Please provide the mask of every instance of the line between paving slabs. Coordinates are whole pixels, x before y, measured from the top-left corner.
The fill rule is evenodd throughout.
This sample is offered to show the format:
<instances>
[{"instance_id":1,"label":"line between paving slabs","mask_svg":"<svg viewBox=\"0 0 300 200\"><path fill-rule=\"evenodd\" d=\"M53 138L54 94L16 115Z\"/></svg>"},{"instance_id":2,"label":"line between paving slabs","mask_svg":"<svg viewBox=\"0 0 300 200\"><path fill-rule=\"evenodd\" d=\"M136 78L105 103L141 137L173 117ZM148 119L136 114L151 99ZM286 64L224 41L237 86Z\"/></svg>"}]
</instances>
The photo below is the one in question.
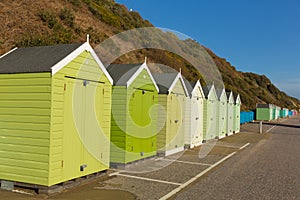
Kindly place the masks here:
<instances>
[{"instance_id":1,"label":"line between paving slabs","mask_svg":"<svg viewBox=\"0 0 300 200\"><path fill-rule=\"evenodd\" d=\"M196 162L184 161L179 160L164 158L160 158L156 160L163 160L175 162L188 164L197 165L207 166L211 166L213 164L201 163Z\"/></svg>"},{"instance_id":2,"label":"line between paving slabs","mask_svg":"<svg viewBox=\"0 0 300 200\"><path fill-rule=\"evenodd\" d=\"M273 126L266 131L266 133L270 132L272 129L276 127L276 125Z\"/></svg>"},{"instance_id":3,"label":"line between paving slabs","mask_svg":"<svg viewBox=\"0 0 300 200\"><path fill-rule=\"evenodd\" d=\"M165 200L171 197L182 190L183 189L195 181L208 172L223 162L231 157L237 153L237 151L236 151L232 153L223 158L209 167L198 174L197 175L178 187L173 190L164 196L159 199L161 200ZM249 143L246 144L239 148L239 150L241 150L251 144Z\"/></svg>"},{"instance_id":4,"label":"line between paving slabs","mask_svg":"<svg viewBox=\"0 0 300 200\"><path fill-rule=\"evenodd\" d=\"M112 176L121 176L136 179L148 181L157 182L166 184L175 185L179 186L164 196L160 198L162 200L170 198L172 196L177 193L202 176L217 166L237 153L237 151L234 152L230 154L213 164L200 163L184 161L172 160L174 159L160 158L156 160L169 160L174 162L178 162L188 164L203 165L210 166L189 180L184 183L179 183L167 181L156 179L149 178L137 176L130 175L126 174L122 174L122 172L126 172L126 170L124 171L119 171L109 174L110 178ZM248 143L239 148L239 150L241 150L248 146L251 143Z\"/></svg>"}]
</instances>

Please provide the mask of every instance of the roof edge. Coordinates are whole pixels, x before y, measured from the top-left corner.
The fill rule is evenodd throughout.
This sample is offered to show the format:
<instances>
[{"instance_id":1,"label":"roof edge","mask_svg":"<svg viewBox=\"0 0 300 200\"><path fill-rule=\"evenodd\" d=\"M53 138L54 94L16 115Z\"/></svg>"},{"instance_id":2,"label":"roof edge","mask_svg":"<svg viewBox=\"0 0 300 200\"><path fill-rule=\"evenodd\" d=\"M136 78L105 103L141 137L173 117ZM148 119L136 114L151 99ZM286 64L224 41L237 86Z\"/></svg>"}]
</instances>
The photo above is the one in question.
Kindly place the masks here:
<instances>
[{"instance_id":1,"label":"roof edge","mask_svg":"<svg viewBox=\"0 0 300 200\"><path fill-rule=\"evenodd\" d=\"M111 84L113 84L113 80L100 60L93 49L90 45L89 42L85 42L80 46L68 55L53 66L51 68L52 76L54 75L70 62L83 52L85 50L89 51L93 57L96 61L100 68L106 76Z\"/></svg>"},{"instance_id":2,"label":"roof edge","mask_svg":"<svg viewBox=\"0 0 300 200\"><path fill-rule=\"evenodd\" d=\"M14 48L4 54L0 56L0 59L4 57L9 54L18 49L17 47Z\"/></svg>"},{"instance_id":3,"label":"roof edge","mask_svg":"<svg viewBox=\"0 0 300 200\"><path fill-rule=\"evenodd\" d=\"M199 80L198 79L194 87L195 88L193 88L191 93L193 94L195 92L196 88L200 88L200 92L203 98L205 98L205 96L203 90L203 89Z\"/></svg>"},{"instance_id":4,"label":"roof edge","mask_svg":"<svg viewBox=\"0 0 300 200\"><path fill-rule=\"evenodd\" d=\"M142 71L144 69L146 70L150 77L150 78L154 85L158 93L159 91L159 89L156 83L156 82L153 77L151 72L150 72L149 68L146 63L146 58L145 61L142 65L140 65L139 69L135 72L127 82L127 87L129 87L137 77Z\"/></svg>"},{"instance_id":5,"label":"roof edge","mask_svg":"<svg viewBox=\"0 0 300 200\"><path fill-rule=\"evenodd\" d=\"M189 98L189 94L183 79L181 74L182 73L178 72L177 76L176 76L168 90L169 93L172 91L175 86L177 81L180 80L184 88L184 90L187 98L188 96Z\"/></svg>"}]
</instances>

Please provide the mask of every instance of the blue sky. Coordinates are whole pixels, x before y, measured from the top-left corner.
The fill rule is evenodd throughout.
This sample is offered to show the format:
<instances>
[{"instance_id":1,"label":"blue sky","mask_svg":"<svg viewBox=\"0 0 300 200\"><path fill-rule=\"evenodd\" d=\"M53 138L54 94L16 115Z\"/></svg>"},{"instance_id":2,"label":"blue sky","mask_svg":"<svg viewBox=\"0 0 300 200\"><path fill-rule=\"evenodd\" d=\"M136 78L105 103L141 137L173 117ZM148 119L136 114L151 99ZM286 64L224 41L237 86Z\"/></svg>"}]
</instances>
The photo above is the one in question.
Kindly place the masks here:
<instances>
[{"instance_id":1,"label":"blue sky","mask_svg":"<svg viewBox=\"0 0 300 200\"><path fill-rule=\"evenodd\" d=\"M201 44L211 49L218 55L225 58L240 71L257 73L267 75L275 85L288 94L296 97L300 99L300 6L300 0L185 0L116 0L116 2L126 5L128 9L132 9L140 13L143 18L149 20L154 26L176 30L185 34L196 40Z\"/></svg>"}]
</instances>

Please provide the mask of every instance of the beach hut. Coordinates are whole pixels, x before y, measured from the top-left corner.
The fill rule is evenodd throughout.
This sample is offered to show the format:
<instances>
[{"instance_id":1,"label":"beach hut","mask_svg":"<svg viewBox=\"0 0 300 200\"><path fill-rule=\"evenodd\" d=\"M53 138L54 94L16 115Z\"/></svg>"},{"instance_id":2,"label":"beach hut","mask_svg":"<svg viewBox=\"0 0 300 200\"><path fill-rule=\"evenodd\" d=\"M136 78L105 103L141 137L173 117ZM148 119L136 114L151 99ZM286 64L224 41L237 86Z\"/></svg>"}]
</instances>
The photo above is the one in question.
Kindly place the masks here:
<instances>
[{"instance_id":1,"label":"beach hut","mask_svg":"<svg viewBox=\"0 0 300 200\"><path fill-rule=\"evenodd\" d=\"M239 133L240 131L240 113L241 101L240 96L238 93L236 96L234 95L235 102L234 107L234 125L233 130L234 128L234 133Z\"/></svg>"},{"instance_id":2,"label":"beach hut","mask_svg":"<svg viewBox=\"0 0 300 200\"><path fill-rule=\"evenodd\" d=\"M287 108L283 108L280 110L280 114L281 118L284 118L288 116L288 109Z\"/></svg>"},{"instance_id":3,"label":"beach hut","mask_svg":"<svg viewBox=\"0 0 300 200\"><path fill-rule=\"evenodd\" d=\"M76 178L104 170L109 169L110 127L111 97L112 79L88 42L81 44L68 44L52 46L44 46L15 49L0 58L0 164L0 179L16 182L45 186L50 186Z\"/></svg>"},{"instance_id":4,"label":"beach hut","mask_svg":"<svg viewBox=\"0 0 300 200\"><path fill-rule=\"evenodd\" d=\"M227 98L226 93L224 88L222 89L216 88L216 92L218 97L218 105L217 122L217 126L218 138L223 138L226 136L227 130Z\"/></svg>"},{"instance_id":5,"label":"beach hut","mask_svg":"<svg viewBox=\"0 0 300 200\"><path fill-rule=\"evenodd\" d=\"M209 139L214 139L218 137L217 127L217 123L218 117L217 119L218 105L218 98L215 89L214 85L209 85L211 86L204 86L203 89L204 94L206 98L205 97L204 104L204 122L203 120L204 128L203 132L204 134L204 141L211 140Z\"/></svg>"},{"instance_id":6,"label":"beach hut","mask_svg":"<svg viewBox=\"0 0 300 200\"><path fill-rule=\"evenodd\" d=\"M186 119L185 126L185 144L187 148L193 148L193 147L201 145L203 140L203 111L204 101L205 97L200 83L199 81L195 82L192 83L185 80L187 90L188 90L190 96L188 97L187 98L186 104L185 119Z\"/></svg>"},{"instance_id":7,"label":"beach hut","mask_svg":"<svg viewBox=\"0 0 300 200\"><path fill-rule=\"evenodd\" d=\"M107 69L114 81L112 94L111 137L111 152L110 161L112 167L116 167L119 165L123 165L142 159L157 155L156 154L156 143L157 115L157 111L154 105L157 104L158 92L159 90L145 61L143 64L115 64L109 65Z\"/></svg>"},{"instance_id":8,"label":"beach hut","mask_svg":"<svg viewBox=\"0 0 300 200\"><path fill-rule=\"evenodd\" d=\"M234 130L234 103L235 103L233 94L232 92L228 92L226 93L227 97L227 120L228 118L227 125L227 134L228 136L233 134Z\"/></svg>"},{"instance_id":9,"label":"beach hut","mask_svg":"<svg viewBox=\"0 0 300 200\"><path fill-rule=\"evenodd\" d=\"M157 150L159 155L163 155L167 156L184 150L184 134L185 128L183 123L184 121L187 97L189 96L183 79L180 73L166 73L162 74L154 74L153 76L159 88L158 103L160 105L158 113L158 125L157 146Z\"/></svg>"},{"instance_id":10,"label":"beach hut","mask_svg":"<svg viewBox=\"0 0 300 200\"><path fill-rule=\"evenodd\" d=\"M257 104L256 109L256 120L264 120L268 121L273 119L273 110L274 106L271 104Z\"/></svg>"},{"instance_id":11,"label":"beach hut","mask_svg":"<svg viewBox=\"0 0 300 200\"><path fill-rule=\"evenodd\" d=\"M275 106L275 111L276 109L275 115L275 119L279 119L280 117L280 112L281 108L279 106Z\"/></svg>"}]
</instances>

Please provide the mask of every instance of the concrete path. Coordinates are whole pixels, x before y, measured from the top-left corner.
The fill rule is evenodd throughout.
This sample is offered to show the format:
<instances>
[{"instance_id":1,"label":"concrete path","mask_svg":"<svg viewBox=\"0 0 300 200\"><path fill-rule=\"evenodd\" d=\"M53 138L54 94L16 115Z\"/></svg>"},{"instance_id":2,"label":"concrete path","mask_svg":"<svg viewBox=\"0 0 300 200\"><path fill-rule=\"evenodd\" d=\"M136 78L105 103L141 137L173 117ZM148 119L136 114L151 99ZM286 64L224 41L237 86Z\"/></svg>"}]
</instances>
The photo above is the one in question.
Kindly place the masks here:
<instances>
[{"instance_id":1,"label":"concrete path","mask_svg":"<svg viewBox=\"0 0 300 200\"><path fill-rule=\"evenodd\" d=\"M270 138L251 145L225 162L215 171L202 178L186 189L177 194L172 198L181 199L300 199L300 125L299 116L296 117L270 125L268 129L270 134Z\"/></svg>"}]
</instances>

